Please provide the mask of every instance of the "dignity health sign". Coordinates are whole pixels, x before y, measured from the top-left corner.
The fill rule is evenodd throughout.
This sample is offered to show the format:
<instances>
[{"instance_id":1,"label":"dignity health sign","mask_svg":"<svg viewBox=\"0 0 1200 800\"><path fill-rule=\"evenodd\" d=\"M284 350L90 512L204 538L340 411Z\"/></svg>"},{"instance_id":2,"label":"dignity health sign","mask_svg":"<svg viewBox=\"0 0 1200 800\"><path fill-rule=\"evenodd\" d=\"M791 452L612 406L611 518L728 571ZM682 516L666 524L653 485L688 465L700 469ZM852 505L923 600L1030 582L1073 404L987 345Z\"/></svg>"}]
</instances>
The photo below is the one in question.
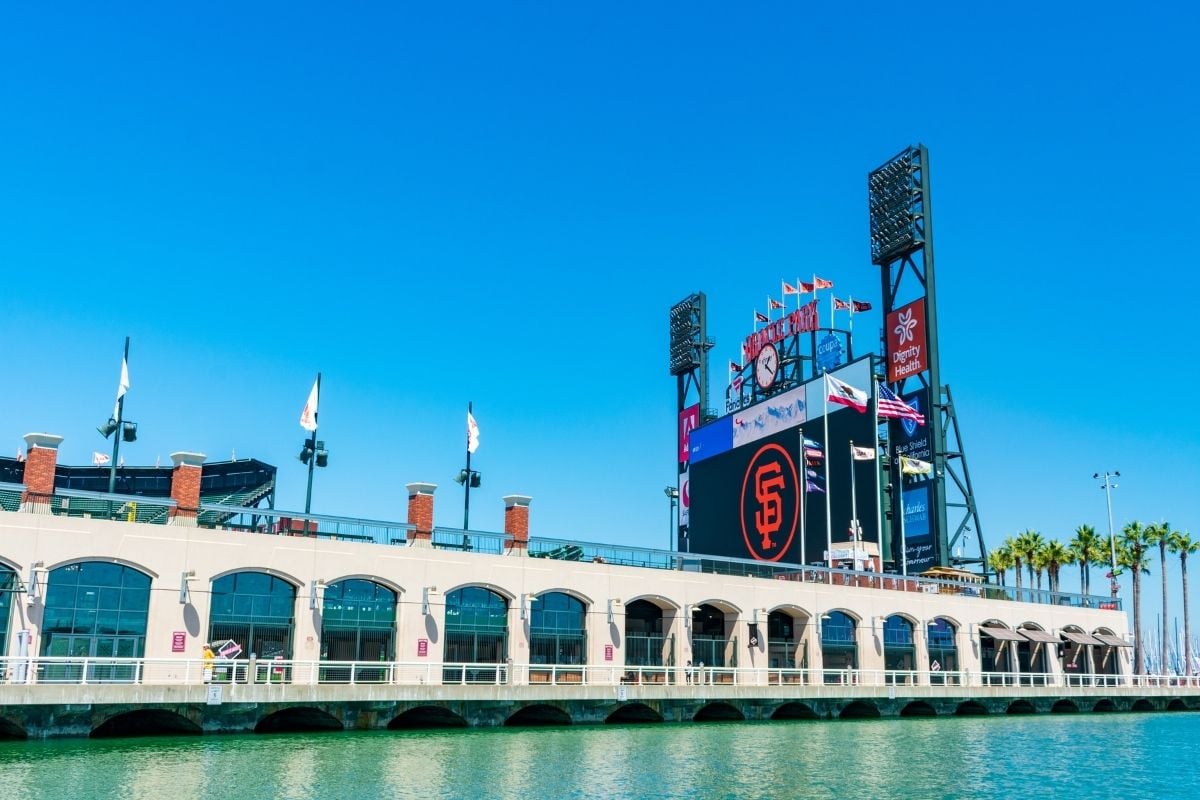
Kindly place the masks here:
<instances>
[{"instance_id":1,"label":"dignity health sign","mask_svg":"<svg viewBox=\"0 0 1200 800\"><path fill-rule=\"evenodd\" d=\"M887 343L888 381L894 383L924 371L929 367L924 299L921 298L891 312L887 317L886 324Z\"/></svg>"}]
</instances>

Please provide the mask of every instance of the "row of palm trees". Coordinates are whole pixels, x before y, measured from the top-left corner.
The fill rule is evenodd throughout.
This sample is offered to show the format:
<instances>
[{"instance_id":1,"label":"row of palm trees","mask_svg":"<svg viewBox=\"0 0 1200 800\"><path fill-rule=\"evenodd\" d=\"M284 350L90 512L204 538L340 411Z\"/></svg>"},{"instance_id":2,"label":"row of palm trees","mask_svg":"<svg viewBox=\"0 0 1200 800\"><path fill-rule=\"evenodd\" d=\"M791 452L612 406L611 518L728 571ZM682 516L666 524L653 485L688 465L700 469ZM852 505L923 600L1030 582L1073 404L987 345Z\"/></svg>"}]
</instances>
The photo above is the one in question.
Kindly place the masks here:
<instances>
[{"instance_id":1,"label":"row of palm trees","mask_svg":"<svg viewBox=\"0 0 1200 800\"><path fill-rule=\"evenodd\" d=\"M1108 566L1112 555L1109 544L1089 525L1081 525L1075 531L1073 538L1065 544L1056 540L1048 540L1038 532L1030 529L1005 540L1003 544L989 553L988 564L1004 586L1007 570L1014 570L1016 588L1022 589L1022 565L1026 569L1031 587L1041 591L1043 574L1048 575L1049 592L1058 592L1061 570L1065 566L1079 564L1081 594L1090 595L1091 566ZM1128 570L1131 575L1134 637L1134 664L1137 675L1145 672L1141 620L1141 577L1148 574L1153 548L1158 547L1159 562L1165 566L1168 552L1179 555L1180 560L1184 615L1184 673L1193 674L1188 595L1187 556L1200 551L1200 540L1193 540L1187 532L1175 531L1168 522L1145 524L1135 521L1126 525L1115 539L1115 552L1118 575ZM1168 587L1165 567L1162 571L1162 624L1160 669L1165 670L1168 660Z\"/></svg>"}]
</instances>

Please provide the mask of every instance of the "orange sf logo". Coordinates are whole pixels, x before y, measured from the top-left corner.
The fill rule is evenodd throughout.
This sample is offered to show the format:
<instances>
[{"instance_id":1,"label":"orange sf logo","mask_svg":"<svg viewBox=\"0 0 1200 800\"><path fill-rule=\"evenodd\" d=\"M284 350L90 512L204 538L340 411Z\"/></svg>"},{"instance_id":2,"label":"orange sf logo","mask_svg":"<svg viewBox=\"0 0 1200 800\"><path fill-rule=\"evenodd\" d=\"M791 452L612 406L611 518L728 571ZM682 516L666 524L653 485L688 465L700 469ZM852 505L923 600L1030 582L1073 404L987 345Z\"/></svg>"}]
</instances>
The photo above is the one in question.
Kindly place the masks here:
<instances>
[{"instance_id":1,"label":"orange sf logo","mask_svg":"<svg viewBox=\"0 0 1200 800\"><path fill-rule=\"evenodd\" d=\"M756 530L762 538L761 547L765 550L774 548L775 544L770 538L771 534L776 533L782 525L782 499L779 492L785 485L781 466L777 460L757 467L755 474L755 495L760 507L755 511L754 522Z\"/></svg>"}]
</instances>

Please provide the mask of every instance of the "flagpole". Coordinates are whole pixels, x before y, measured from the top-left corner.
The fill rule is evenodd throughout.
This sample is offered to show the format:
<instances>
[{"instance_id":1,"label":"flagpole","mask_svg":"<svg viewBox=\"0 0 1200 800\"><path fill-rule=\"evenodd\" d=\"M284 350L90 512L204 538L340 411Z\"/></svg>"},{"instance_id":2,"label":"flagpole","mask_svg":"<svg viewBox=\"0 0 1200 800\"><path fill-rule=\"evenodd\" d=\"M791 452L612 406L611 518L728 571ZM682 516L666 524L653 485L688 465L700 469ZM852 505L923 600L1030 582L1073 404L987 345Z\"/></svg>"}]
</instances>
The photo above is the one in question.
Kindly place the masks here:
<instances>
[{"instance_id":1,"label":"flagpole","mask_svg":"<svg viewBox=\"0 0 1200 800\"><path fill-rule=\"evenodd\" d=\"M831 450L829 446L828 411L828 400L829 388L828 373L823 382L824 389L823 393L824 453L825 499L826 542L827 546L826 557L827 567L831 570L833 566L832 547L831 506L830 498L831 490L829 471L829 463L831 459ZM829 573L829 582L832 583L832 573Z\"/></svg>"},{"instance_id":2,"label":"flagpole","mask_svg":"<svg viewBox=\"0 0 1200 800\"><path fill-rule=\"evenodd\" d=\"M899 499L899 520L901 560L901 575L907 577L907 556L905 526L905 505L903 495L903 456L897 453L897 488Z\"/></svg>"},{"instance_id":3,"label":"flagpole","mask_svg":"<svg viewBox=\"0 0 1200 800\"><path fill-rule=\"evenodd\" d=\"M803 505L800 517L801 547L801 566L807 566L806 520L808 509L808 483L806 449L803 432L803 426L798 426L799 448L800 461L802 465L803 477L802 501ZM803 581L803 569L800 577Z\"/></svg>"},{"instance_id":4,"label":"flagpole","mask_svg":"<svg viewBox=\"0 0 1200 800\"><path fill-rule=\"evenodd\" d=\"M851 454L850 463L850 477L852 500L852 511L851 528L850 532L852 541L858 542L858 532L855 469L856 461L853 440L849 440Z\"/></svg>"},{"instance_id":5,"label":"flagpole","mask_svg":"<svg viewBox=\"0 0 1200 800\"><path fill-rule=\"evenodd\" d=\"M116 428L113 434L113 450L111 459L108 494L115 493L116 476L119 448L122 437L122 430L121 425L123 418L124 392L121 392L117 402ZM126 336L122 365L123 373L121 377L124 378L124 373L127 369L130 341L130 337Z\"/></svg>"},{"instance_id":6,"label":"flagpole","mask_svg":"<svg viewBox=\"0 0 1200 800\"><path fill-rule=\"evenodd\" d=\"M464 518L463 531L469 530L469 498L471 479L471 459L470 436L469 428L467 434L466 459L466 479L464 482ZM473 404L470 400L468 403L468 418L472 416L473 408Z\"/></svg>"},{"instance_id":7,"label":"flagpole","mask_svg":"<svg viewBox=\"0 0 1200 800\"><path fill-rule=\"evenodd\" d=\"M307 484L305 507L305 512L306 516L310 512L314 470L316 461L316 428L315 426L309 437L309 454ZM316 406L319 410L319 400L321 377L320 371L317 377L317 402ZM320 411L314 411L313 420L315 425ZM309 524L306 519L305 526ZM307 526L305 532L308 533Z\"/></svg>"}]
</instances>

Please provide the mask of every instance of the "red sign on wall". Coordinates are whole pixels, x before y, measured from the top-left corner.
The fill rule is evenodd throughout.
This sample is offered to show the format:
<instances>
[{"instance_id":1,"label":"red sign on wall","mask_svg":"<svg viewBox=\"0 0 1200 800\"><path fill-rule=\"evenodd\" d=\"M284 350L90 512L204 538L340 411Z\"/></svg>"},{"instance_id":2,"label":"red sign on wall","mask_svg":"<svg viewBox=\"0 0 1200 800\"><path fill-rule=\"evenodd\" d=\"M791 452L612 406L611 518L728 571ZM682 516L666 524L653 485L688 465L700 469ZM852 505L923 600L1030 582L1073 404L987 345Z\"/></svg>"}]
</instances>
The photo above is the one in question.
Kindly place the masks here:
<instances>
[{"instance_id":1,"label":"red sign on wall","mask_svg":"<svg viewBox=\"0 0 1200 800\"><path fill-rule=\"evenodd\" d=\"M186 633L182 631L175 631L172 635L172 652L184 652L186 648Z\"/></svg>"},{"instance_id":2,"label":"red sign on wall","mask_svg":"<svg viewBox=\"0 0 1200 800\"><path fill-rule=\"evenodd\" d=\"M604 661L612 661L614 654L614 649L612 645L605 645L604 650Z\"/></svg>"},{"instance_id":3,"label":"red sign on wall","mask_svg":"<svg viewBox=\"0 0 1200 800\"><path fill-rule=\"evenodd\" d=\"M428 647L429 643L427 639L422 638L418 640L417 653L418 657L428 657Z\"/></svg>"},{"instance_id":4,"label":"red sign on wall","mask_svg":"<svg viewBox=\"0 0 1200 800\"><path fill-rule=\"evenodd\" d=\"M690 460L689 449L690 432L699 426L699 403L682 410L679 414L679 441L680 445L679 460L680 464L686 463Z\"/></svg>"},{"instance_id":5,"label":"red sign on wall","mask_svg":"<svg viewBox=\"0 0 1200 800\"><path fill-rule=\"evenodd\" d=\"M929 365L924 299L921 298L891 312L886 319L888 378L889 382L896 382L919 373L927 369Z\"/></svg>"}]
</instances>

